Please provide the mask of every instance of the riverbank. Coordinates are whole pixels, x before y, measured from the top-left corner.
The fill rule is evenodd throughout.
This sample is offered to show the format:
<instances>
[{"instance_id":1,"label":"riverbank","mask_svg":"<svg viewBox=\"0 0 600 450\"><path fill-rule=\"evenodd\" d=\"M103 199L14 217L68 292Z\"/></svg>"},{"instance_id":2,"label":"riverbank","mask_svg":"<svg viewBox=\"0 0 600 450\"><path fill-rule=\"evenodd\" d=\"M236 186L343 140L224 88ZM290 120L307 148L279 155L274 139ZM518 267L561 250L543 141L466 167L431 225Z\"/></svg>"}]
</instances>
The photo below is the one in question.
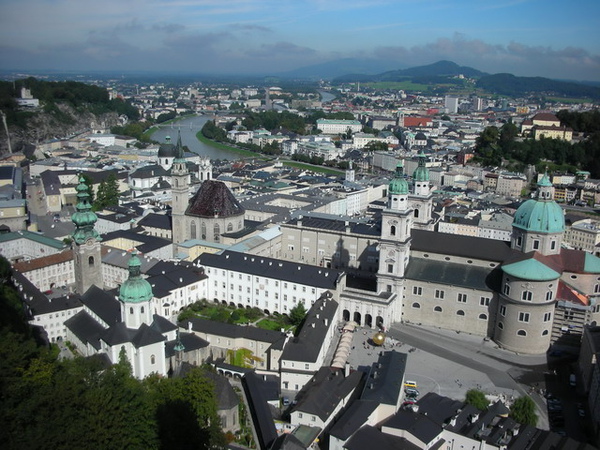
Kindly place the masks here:
<instances>
[{"instance_id":1,"label":"riverbank","mask_svg":"<svg viewBox=\"0 0 600 450\"><path fill-rule=\"evenodd\" d=\"M195 135L199 141L215 148L237 153L244 156L262 160L265 161L271 161L275 158L263 155L243 149L232 147L222 143L214 141L203 136L201 130ZM282 160L278 160L284 165L302 170L306 170L331 175L340 175L344 173L343 170L320 166L317 166L305 163L289 160Z\"/></svg>"}]
</instances>

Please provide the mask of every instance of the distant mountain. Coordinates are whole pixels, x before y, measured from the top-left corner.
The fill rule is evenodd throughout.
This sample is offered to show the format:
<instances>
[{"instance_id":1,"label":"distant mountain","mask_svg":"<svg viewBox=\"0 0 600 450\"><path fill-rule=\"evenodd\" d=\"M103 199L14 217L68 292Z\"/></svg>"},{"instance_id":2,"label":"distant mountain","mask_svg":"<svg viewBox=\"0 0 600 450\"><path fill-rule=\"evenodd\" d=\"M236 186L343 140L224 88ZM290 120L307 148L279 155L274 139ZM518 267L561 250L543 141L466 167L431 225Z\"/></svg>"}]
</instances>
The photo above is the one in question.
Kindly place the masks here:
<instances>
[{"instance_id":1,"label":"distant mountain","mask_svg":"<svg viewBox=\"0 0 600 450\"><path fill-rule=\"evenodd\" d=\"M370 76L351 74L347 74L336 78L332 82L339 83L360 81L362 82L369 81L373 82L382 81L401 81L410 80L420 83L427 84L444 83L446 79L460 75L470 78L478 78L487 74L471 67L461 66L451 61L443 60L432 64L404 69L399 69L385 72Z\"/></svg>"},{"instance_id":2,"label":"distant mountain","mask_svg":"<svg viewBox=\"0 0 600 450\"><path fill-rule=\"evenodd\" d=\"M397 69L400 65L395 62L386 60L346 58L314 65L307 66L283 73L278 76L289 78L299 78L328 79L335 78L349 73L356 74L355 77L360 77L369 76L384 72L393 69Z\"/></svg>"},{"instance_id":3,"label":"distant mountain","mask_svg":"<svg viewBox=\"0 0 600 450\"><path fill-rule=\"evenodd\" d=\"M542 77L520 77L506 73L482 76L477 82L477 87L481 88L489 92L510 96L520 96L535 93L568 97L600 99L600 87L592 86L575 82L569 82L554 80Z\"/></svg>"},{"instance_id":4,"label":"distant mountain","mask_svg":"<svg viewBox=\"0 0 600 450\"><path fill-rule=\"evenodd\" d=\"M478 78L486 74L485 73L473 68L465 66L460 66L452 61L442 60L432 64L405 69L392 71L380 74L379 77L386 80L390 81L395 78L422 77L442 77L464 75L465 77Z\"/></svg>"}]
</instances>

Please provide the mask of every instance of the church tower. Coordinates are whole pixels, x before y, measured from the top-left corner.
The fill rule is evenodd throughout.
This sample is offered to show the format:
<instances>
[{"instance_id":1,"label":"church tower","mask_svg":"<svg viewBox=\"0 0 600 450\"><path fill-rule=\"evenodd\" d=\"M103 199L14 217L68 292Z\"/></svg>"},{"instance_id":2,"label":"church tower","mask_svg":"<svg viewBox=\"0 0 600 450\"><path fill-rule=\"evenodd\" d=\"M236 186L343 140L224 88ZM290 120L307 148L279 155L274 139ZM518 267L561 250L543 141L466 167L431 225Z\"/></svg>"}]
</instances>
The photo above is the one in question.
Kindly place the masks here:
<instances>
[{"instance_id":1,"label":"church tower","mask_svg":"<svg viewBox=\"0 0 600 450\"><path fill-rule=\"evenodd\" d=\"M413 192L409 197L410 205L413 210L413 214L414 228L428 230L432 231L434 227L432 216L432 196L430 188L430 180L429 171L426 165L426 156L422 151L418 157L418 166L413 173Z\"/></svg>"},{"instance_id":2,"label":"church tower","mask_svg":"<svg viewBox=\"0 0 600 450\"><path fill-rule=\"evenodd\" d=\"M377 278L377 284L378 292L396 292L401 295L405 270L408 264L411 240L412 210L409 206L408 201L409 190L408 183L404 175L401 161L396 168L395 176L389 184L387 206L382 212L381 237L379 251L379 268Z\"/></svg>"},{"instance_id":3,"label":"church tower","mask_svg":"<svg viewBox=\"0 0 600 450\"><path fill-rule=\"evenodd\" d=\"M72 247L73 250L76 286L77 293L83 295L93 284L102 289L103 285L101 262L101 247L100 243L101 239L94 227L97 220L97 216L92 210L88 188L84 181L84 177L79 177L79 183L76 188L77 196L76 212L72 216L72 221L75 225L75 230L72 235L73 242Z\"/></svg>"},{"instance_id":4,"label":"church tower","mask_svg":"<svg viewBox=\"0 0 600 450\"><path fill-rule=\"evenodd\" d=\"M119 299L121 303L121 312L122 320L128 329L138 329L142 324L151 325L153 318L151 304L153 296L152 288L149 282L141 277L141 262L135 250L131 255L128 265L129 273L129 277L121 286L119 290Z\"/></svg>"},{"instance_id":5,"label":"church tower","mask_svg":"<svg viewBox=\"0 0 600 450\"><path fill-rule=\"evenodd\" d=\"M172 183L172 210L171 214L172 218L172 239L174 244L178 244L186 240L185 213L187 209L189 201L189 174L181 141L181 135L179 131L178 139L175 148L175 158L171 169ZM174 252L176 252L176 246L174 246Z\"/></svg>"}]
</instances>

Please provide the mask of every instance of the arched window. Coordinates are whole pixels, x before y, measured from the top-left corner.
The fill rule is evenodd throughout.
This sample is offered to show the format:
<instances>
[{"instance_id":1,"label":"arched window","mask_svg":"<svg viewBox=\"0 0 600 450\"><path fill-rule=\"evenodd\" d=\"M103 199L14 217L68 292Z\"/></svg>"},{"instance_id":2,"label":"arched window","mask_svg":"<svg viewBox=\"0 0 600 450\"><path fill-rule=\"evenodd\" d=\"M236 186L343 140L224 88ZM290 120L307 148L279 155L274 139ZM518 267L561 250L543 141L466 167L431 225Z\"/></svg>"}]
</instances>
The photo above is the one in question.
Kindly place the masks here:
<instances>
[{"instance_id":1,"label":"arched window","mask_svg":"<svg viewBox=\"0 0 600 450\"><path fill-rule=\"evenodd\" d=\"M479 314L478 318L482 320L487 320L487 315L485 314Z\"/></svg>"},{"instance_id":2,"label":"arched window","mask_svg":"<svg viewBox=\"0 0 600 450\"><path fill-rule=\"evenodd\" d=\"M227 225L227 232L232 232L233 230L233 225L230 221Z\"/></svg>"},{"instance_id":3,"label":"arched window","mask_svg":"<svg viewBox=\"0 0 600 450\"><path fill-rule=\"evenodd\" d=\"M412 307L418 309L420 308L420 304L417 302L416 302L412 304Z\"/></svg>"},{"instance_id":4,"label":"arched window","mask_svg":"<svg viewBox=\"0 0 600 450\"><path fill-rule=\"evenodd\" d=\"M434 312L441 312L443 311L442 308L443 307L437 306L434 308Z\"/></svg>"},{"instance_id":5,"label":"arched window","mask_svg":"<svg viewBox=\"0 0 600 450\"><path fill-rule=\"evenodd\" d=\"M144 314L144 310L145 312L143 305L141 308L141 313Z\"/></svg>"},{"instance_id":6,"label":"arched window","mask_svg":"<svg viewBox=\"0 0 600 450\"><path fill-rule=\"evenodd\" d=\"M220 240L220 227L218 223L217 222L214 226L214 240L215 242L219 242Z\"/></svg>"},{"instance_id":7,"label":"arched window","mask_svg":"<svg viewBox=\"0 0 600 450\"><path fill-rule=\"evenodd\" d=\"M150 361L151 359L151 364L154 365L155 363L155 355L151 355Z\"/></svg>"},{"instance_id":8,"label":"arched window","mask_svg":"<svg viewBox=\"0 0 600 450\"><path fill-rule=\"evenodd\" d=\"M504 327L502 322L498 322L498 327L499 329L503 329Z\"/></svg>"},{"instance_id":9,"label":"arched window","mask_svg":"<svg viewBox=\"0 0 600 450\"><path fill-rule=\"evenodd\" d=\"M394 225L393 224L390 228L390 234L391 236L395 236L396 234L396 226Z\"/></svg>"},{"instance_id":10,"label":"arched window","mask_svg":"<svg viewBox=\"0 0 600 450\"><path fill-rule=\"evenodd\" d=\"M133 314L134 312L132 307L130 307L130 314Z\"/></svg>"},{"instance_id":11,"label":"arched window","mask_svg":"<svg viewBox=\"0 0 600 450\"><path fill-rule=\"evenodd\" d=\"M419 211L416 207L414 210L414 217L417 218L419 217Z\"/></svg>"},{"instance_id":12,"label":"arched window","mask_svg":"<svg viewBox=\"0 0 600 450\"><path fill-rule=\"evenodd\" d=\"M195 221L192 221L190 225L190 238L192 239L196 239L197 237L197 229Z\"/></svg>"},{"instance_id":13,"label":"arched window","mask_svg":"<svg viewBox=\"0 0 600 450\"><path fill-rule=\"evenodd\" d=\"M525 330L521 329L517 331L517 335L520 336L527 336L527 334Z\"/></svg>"},{"instance_id":14,"label":"arched window","mask_svg":"<svg viewBox=\"0 0 600 450\"><path fill-rule=\"evenodd\" d=\"M543 330L542 332L542 336L545 336L549 334L549 331L547 330Z\"/></svg>"},{"instance_id":15,"label":"arched window","mask_svg":"<svg viewBox=\"0 0 600 450\"><path fill-rule=\"evenodd\" d=\"M205 240L207 237L206 229L206 225L203 221L202 223L201 226L201 239Z\"/></svg>"},{"instance_id":16,"label":"arched window","mask_svg":"<svg viewBox=\"0 0 600 450\"><path fill-rule=\"evenodd\" d=\"M465 312L463 310L459 310L455 313L459 316L465 316Z\"/></svg>"},{"instance_id":17,"label":"arched window","mask_svg":"<svg viewBox=\"0 0 600 450\"><path fill-rule=\"evenodd\" d=\"M88 265L91 267L93 267L95 263L95 261L93 256L89 256L88 261Z\"/></svg>"}]
</instances>

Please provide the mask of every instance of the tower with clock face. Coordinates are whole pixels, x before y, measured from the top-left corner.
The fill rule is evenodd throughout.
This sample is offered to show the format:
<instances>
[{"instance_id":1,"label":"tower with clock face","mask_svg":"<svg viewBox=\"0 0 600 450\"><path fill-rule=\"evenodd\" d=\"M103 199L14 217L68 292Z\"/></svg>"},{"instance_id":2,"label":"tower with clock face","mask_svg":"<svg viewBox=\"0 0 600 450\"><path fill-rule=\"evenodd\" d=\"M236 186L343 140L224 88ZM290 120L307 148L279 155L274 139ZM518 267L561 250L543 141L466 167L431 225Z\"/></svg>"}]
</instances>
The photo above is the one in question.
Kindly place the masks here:
<instances>
[{"instance_id":1,"label":"tower with clock face","mask_svg":"<svg viewBox=\"0 0 600 450\"><path fill-rule=\"evenodd\" d=\"M94 227L97 220L97 216L92 209L88 187L81 176L77 188L77 198L76 211L72 216L72 221L75 225L75 229L72 235L73 242L72 247L74 259L74 264L76 284L76 290L79 294L83 294L88 290L90 286L95 285L102 289L103 285L101 262L101 247L100 243L101 239Z\"/></svg>"}]
</instances>

